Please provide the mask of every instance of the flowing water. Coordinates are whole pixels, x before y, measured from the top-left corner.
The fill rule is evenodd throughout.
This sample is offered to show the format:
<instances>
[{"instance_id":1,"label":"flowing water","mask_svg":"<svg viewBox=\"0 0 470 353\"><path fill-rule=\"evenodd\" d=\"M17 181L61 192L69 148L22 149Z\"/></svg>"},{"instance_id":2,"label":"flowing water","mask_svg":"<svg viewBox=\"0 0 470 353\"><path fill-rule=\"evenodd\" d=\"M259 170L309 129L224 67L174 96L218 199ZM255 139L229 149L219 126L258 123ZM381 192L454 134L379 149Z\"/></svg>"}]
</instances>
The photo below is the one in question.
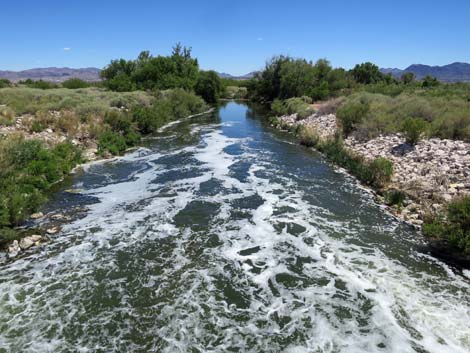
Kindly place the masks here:
<instances>
[{"instance_id":1,"label":"flowing water","mask_svg":"<svg viewBox=\"0 0 470 353\"><path fill-rule=\"evenodd\" d=\"M0 352L324 352L418 352L455 353L470 351L470 286L468 280L442 263L419 251L419 235L389 216L348 176L334 169L318 154L291 143L288 136L270 130L247 105L230 103L213 114L184 120L161 131L147 146L118 160L91 165L73 178L74 188L82 190L80 195L60 192L47 207L58 210L86 204L89 210L85 217L71 221L51 243L0 269Z\"/></svg>"}]
</instances>

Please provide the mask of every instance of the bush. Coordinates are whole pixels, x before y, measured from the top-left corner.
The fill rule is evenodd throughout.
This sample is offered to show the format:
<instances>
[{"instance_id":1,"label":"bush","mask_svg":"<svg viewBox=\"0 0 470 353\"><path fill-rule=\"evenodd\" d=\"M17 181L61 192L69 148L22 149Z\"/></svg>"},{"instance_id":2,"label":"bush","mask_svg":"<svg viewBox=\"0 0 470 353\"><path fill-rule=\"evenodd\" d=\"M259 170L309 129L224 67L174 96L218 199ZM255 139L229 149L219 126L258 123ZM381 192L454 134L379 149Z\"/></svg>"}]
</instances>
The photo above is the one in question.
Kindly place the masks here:
<instances>
[{"instance_id":1,"label":"bush","mask_svg":"<svg viewBox=\"0 0 470 353\"><path fill-rule=\"evenodd\" d=\"M369 104L366 100L362 100L358 102L348 102L339 108L337 112L337 117L341 125L342 129L344 135L347 136L363 121L365 117L369 110Z\"/></svg>"},{"instance_id":2,"label":"bush","mask_svg":"<svg viewBox=\"0 0 470 353\"><path fill-rule=\"evenodd\" d=\"M13 229L5 227L0 227L0 247L4 247L5 246L10 242L14 240L19 238L19 233ZM0 211L2 210L2 206L0 206Z\"/></svg>"},{"instance_id":3,"label":"bush","mask_svg":"<svg viewBox=\"0 0 470 353\"><path fill-rule=\"evenodd\" d=\"M62 82L62 86L65 88L70 89L77 89L90 87L90 84L87 82L78 78L72 78Z\"/></svg>"},{"instance_id":4,"label":"bush","mask_svg":"<svg viewBox=\"0 0 470 353\"><path fill-rule=\"evenodd\" d=\"M1 79L0 77L0 88L5 88L11 86L11 82L7 79Z\"/></svg>"},{"instance_id":5,"label":"bush","mask_svg":"<svg viewBox=\"0 0 470 353\"><path fill-rule=\"evenodd\" d=\"M102 133L99 137L98 151L101 155L106 151L114 155L122 154L125 150L136 145L140 142L140 135L137 131L135 125L130 115L126 113L115 111L111 111L106 114L103 122L109 126L109 130Z\"/></svg>"},{"instance_id":6,"label":"bush","mask_svg":"<svg viewBox=\"0 0 470 353\"><path fill-rule=\"evenodd\" d=\"M403 134L404 132L405 138L407 143L414 145L418 142L421 136L426 129L427 123L421 119L417 118L408 118L403 122L402 129Z\"/></svg>"},{"instance_id":7,"label":"bush","mask_svg":"<svg viewBox=\"0 0 470 353\"><path fill-rule=\"evenodd\" d=\"M403 206L403 204L406 198L406 194L403 192L399 190L393 190L386 192L384 196L386 204L390 206L395 205L399 206L399 207Z\"/></svg>"},{"instance_id":8,"label":"bush","mask_svg":"<svg viewBox=\"0 0 470 353\"><path fill-rule=\"evenodd\" d=\"M315 111L308 102L306 104L306 100L303 96L302 98L294 97L295 98L290 98L283 101L278 99L274 100L271 105L271 109L273 113L279 116L284 115L297 114L297 119L299 120L304 119L311 115L315 113Z\"/></svg>"},{"instance_id":9,"label":"bush","mask_svg":"<svg viewBox=\"0 0 470 353\"><path fill-rule=\"evenodd\" d=\"M297 133L299 141L299 143L305 146L310 147L314 147L318 145L320 140L317 131L313 128L302 125L299 129Z\"/></svg>"},{"instance_id":10,"label":"bush","mask_svg":"<svg viewBox=\"0 0 470 353\"><path fill-rule=\"evenodd\" d=\"M81 161L81 153L76 147L67 142L48 149L40 141L14 137L0 139L0 243L4 242L14 236L10 228L19 224L32 213L37 211L46 198L46 194L51 185L62 179L75 165Z\"/></svg>"},{"instance_id":11,"label":"bush","mask_svg":"<svg viewBox=\"0 0 470 353\"><path fill-rule=\"evenodd\" d=\"M447 209L446 217L439 216L428 222L423 225L423 232L426 236L437 239L447 241L449 245L457 249L465 254L470 254L470 194L461 198L455 200L449 203Z\"/></svg>"},{"instance_id":12,"label":"bush","mask_svg":"<svg viewBox=\"0 0 470 353\"><path fill-rule=\"evenodd\" d=\"M30 88L35 88L44 90L51 89L60 88L57 84L50 82L42 80L36 80L26 79L28 80L18 82L21 84L23 84Z\"/></svg>"},{"instance_id":13,"label":"bush","mask_svg":"<svg viewBox=\"0 0 470 353\"><path fill-rule=\"evenodd\" d=\"M393 162L383 157L377 157L370 163L370 167L374 184L378 187L382 187L391 181L391 178L393 174Z\"/></svg>"},{"instance_id":14,"label":"bush","mask_svg":"<svg viewBox=\"0 0 470 353\"><path fill-rule=\"evenodd\" d=\"M201 98L191 93L181 90L163 91L156 101L151 106L147 107L135 106L132 110L133 121L137 124L138 129L141 133L146 134L155 133L162 126L171 121L179 119L195 114L203 112L208 108L207 106Z\"/></svg>"},{"instance_id":15,"label":"bush","mask_svg":"<svg viewBox=\"0 0 470 353\"><path fill-rule=\"evenodd\" d=\"M124 136L116 132L110 131L106 131L99 136L98 149L98 153L102 155L107 151L113 155L120 155L129 147L126 140Z\"/></svg>"},{"instance_id":16,"label":"bush","mask_svg":"<svg viewBox=\"0 0 470 353\"><path fill-rule=\"evenodd\" d=\"M0 107L0 125L2 125L9 126L14 124L15 120L15 114L13 110L11 108L7 107Z\"/></svg>"}]
</instances>

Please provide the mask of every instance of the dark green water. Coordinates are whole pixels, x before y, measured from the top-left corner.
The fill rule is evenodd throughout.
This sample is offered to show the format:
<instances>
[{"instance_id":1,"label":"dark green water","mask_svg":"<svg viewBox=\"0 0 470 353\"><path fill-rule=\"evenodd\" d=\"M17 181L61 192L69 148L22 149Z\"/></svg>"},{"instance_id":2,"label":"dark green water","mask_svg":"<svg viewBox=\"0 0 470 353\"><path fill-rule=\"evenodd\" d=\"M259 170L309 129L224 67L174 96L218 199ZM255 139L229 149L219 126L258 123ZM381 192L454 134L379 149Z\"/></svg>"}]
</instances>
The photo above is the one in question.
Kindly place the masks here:
<instances>
[{"instance_id":1,"label":"dark green water","mask_svg":"<svg viewBox=\"0 0 470 353\"><path fill-rule=\"evenodd\" d=\"M80 195L59 193L47 207L55 211L85 204L90 209L86 217L72 222L48 245L15 262L0 268L0 352L312 352L416 352L457 353L470 351L470 286L468 280L433 258L419 252L419 236L387 215L352 179L331 167L317 154L289 142L289 137L271 130L246 105L230 103L213 114L187 120L164 129L147 147L116 161L91 165L73 179L74 188L83 190Z\"/></svg>"}]
</instances>

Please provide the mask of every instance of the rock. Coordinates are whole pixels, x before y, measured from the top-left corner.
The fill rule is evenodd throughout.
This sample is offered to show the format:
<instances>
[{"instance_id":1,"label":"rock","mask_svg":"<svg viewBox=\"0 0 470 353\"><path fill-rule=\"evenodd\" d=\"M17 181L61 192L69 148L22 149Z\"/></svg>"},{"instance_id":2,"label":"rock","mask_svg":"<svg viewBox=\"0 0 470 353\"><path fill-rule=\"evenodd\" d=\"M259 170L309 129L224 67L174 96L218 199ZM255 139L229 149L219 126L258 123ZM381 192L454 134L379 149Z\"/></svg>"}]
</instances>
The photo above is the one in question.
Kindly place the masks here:
<instances>
[{"instance_id":1,"label":"rock","mask_svg":"<svg viewBox=\"0 0 470 353\"><path fill-rule=\"evenodd\" d=\"M6 253L2 252L0 252L0 264L2 264L6 263L8 259L8 255Z\"/></svg>"},{"instance_id":2,"label":"rock","mask_svg":"<svg viewBox=\"0 0 470 353\"><path fill-rule=\"evenodd\" d=\"M40 235L31 235L29 238L34 242L36 243L43 240L43 237Z\"/></svg>"},{"instance_id":3,"label":"rock","mask_svg":"<svg viewBox=\"0 0 470 353\"><path fill-rule=\"evenodd\" d=\"M59 221L66 220L67 217L62 214L55 214L50 217L51 219Z\"/></svg>"},{"instance_id":4,"label":"rock","mask_svg":"<svg viewBox=\"0 0 470 353\"><path fill-rule=\"evenodd\" d=\"M446 202L448 202L452 200L452 196L451 195L446 193L447 194L443 194L442 197Z\"/></svg>"},{"instance_id":5,"label":"rock","mask_svg":"<svg viewBox=\"0 0 470 353\"><path fill-rule=\"evenodd\" d=\"M36 212L38 213L34 213L29 217L32 219L38 219L43 217L45 215L41 212Z\"/></svg>"},{"instance_id":6,"label":"rock","mask_svg":"<svg viewBox=\"0 0 470 353\"><path fill-rule=\"evenodd\" d=\"M51 228L50 228L46 230L47 234L53 235L54 234L58 233L60 230L60 228L56 226Z\"/></svg>"},{"instance_id":7,"label":"rock","mask_svg":"<svg viewBox=\"0 0 470 353\"><path fill-rule=\"evenodd\" d=\"M19 243L19 247L23 250L24 250L28 249L34 245L35 245L35 241L32 241L34 240L30 238L32 237L24 237L26 238L22 238Z\"/></svg>"},{"instance_id":8,"label":"rock","mask_svg":"<svg viewBox=\"0 0 470 353\"><path fill-rule=\"evenodd\" d=\"M18 254L21 250L19 246L19 244L17 240L14 240L10 245L8 248L8 255L10 258L13 257L17 256Z\"/></svg>"}]
</instances>

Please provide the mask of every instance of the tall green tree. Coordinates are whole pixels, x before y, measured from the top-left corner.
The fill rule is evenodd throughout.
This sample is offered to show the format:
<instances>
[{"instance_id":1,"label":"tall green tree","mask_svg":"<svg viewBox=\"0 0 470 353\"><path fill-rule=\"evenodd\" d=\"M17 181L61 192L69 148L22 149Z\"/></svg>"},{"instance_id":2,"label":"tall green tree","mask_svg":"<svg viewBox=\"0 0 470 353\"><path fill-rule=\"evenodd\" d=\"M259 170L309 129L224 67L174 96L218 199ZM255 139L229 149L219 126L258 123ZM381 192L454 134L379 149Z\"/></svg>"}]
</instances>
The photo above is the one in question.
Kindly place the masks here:
<instances>
[{"instance_id":1,"label":"tall green tree","mask_svg":"<svg viewBox=\"0 0 470 353\"><path fill-rule=\"evenodd\" d=\"M352 74L356 82L363 84L372 84L380 82L384 79L384 75L380 71L378 66L370 62L365 62L367 63L357 64L352 70Z\"/></svg>"},{"instance_id":2,"label":"tall green tree","mask_svg":"<svg viewBox=\"0 0 470 353\"><path fill-rule=\"evenodd\" d=\"M215 71L200 71L195 87L195 93L200 96L208 103L216 103L220 97L223 87L221 79Z\"/></svg>"}]
</instances>

